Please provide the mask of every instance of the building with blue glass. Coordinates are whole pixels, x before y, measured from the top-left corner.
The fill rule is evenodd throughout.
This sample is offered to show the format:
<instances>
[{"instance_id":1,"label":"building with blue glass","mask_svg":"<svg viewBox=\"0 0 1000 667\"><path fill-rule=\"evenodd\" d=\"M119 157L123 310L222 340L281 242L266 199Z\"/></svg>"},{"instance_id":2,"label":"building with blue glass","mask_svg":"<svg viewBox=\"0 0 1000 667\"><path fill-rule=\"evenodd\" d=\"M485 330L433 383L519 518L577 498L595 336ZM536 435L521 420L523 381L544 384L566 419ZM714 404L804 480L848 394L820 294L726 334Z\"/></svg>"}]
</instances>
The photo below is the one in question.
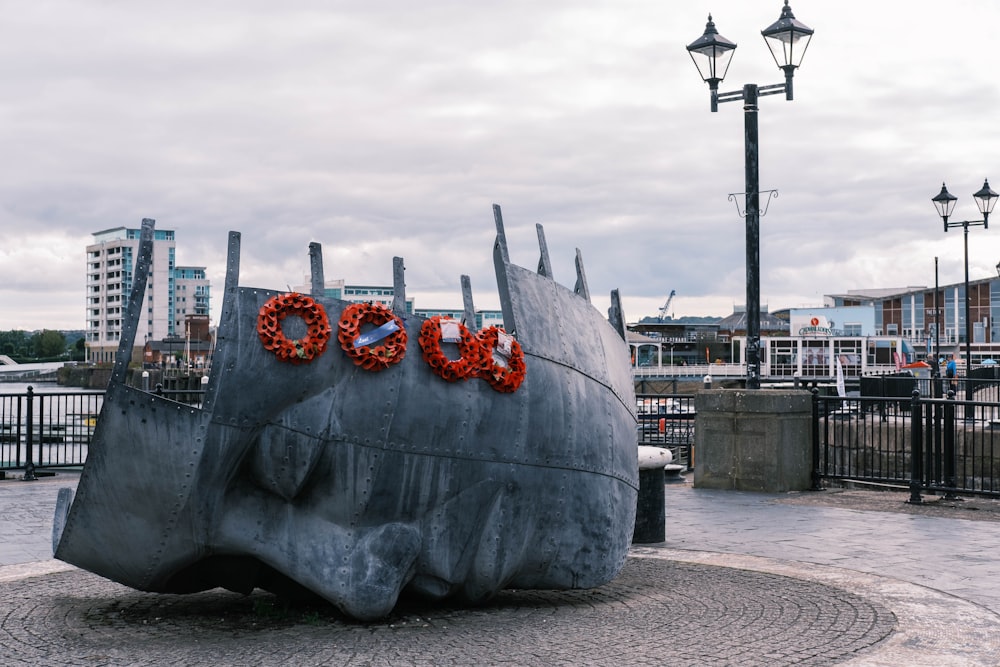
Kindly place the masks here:
<instances>
[{"instance_id":1,"label":"building with blue glass","mask_svg":"<svg viewBox=\"0 0 1000 667\"><path fill-rule=\"evenodd\" d=\"M86 247L86 320L85 332L86 360L91 363L113 363L121 337L128 297L132 288L134 265L137 257L141 230L137 228L117 227L93 233L94 242ZM185 338L189 333L188 320L194 317L202 319L209 317L211 295L210 284L203 267L177 266L175 231L157 228L154 233L152 263L136 334L133 359L140 359L143 347L150 341Z\"/></svg>"}]
</instances>

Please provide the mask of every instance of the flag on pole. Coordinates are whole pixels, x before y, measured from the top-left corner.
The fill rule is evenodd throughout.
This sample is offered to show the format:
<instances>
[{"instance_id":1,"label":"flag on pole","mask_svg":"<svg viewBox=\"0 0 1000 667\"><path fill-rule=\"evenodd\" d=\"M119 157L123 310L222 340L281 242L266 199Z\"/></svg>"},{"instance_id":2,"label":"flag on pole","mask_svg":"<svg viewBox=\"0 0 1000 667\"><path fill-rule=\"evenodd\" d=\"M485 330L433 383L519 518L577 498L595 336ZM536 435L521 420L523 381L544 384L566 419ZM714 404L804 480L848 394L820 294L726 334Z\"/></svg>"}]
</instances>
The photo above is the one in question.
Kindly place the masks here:
<instances>
[{"instance_id":1,"label":"flag on pole","mask_svg":"<svg viewBox=\"0 0 1000 667\"><path fill-rule=\"evenodd\" d=\"M839 397L843 398L846 397L846 390L845 381L842 364L840 358L837 356L836 367L836 384Z\"/></svg>"}]
</instances>

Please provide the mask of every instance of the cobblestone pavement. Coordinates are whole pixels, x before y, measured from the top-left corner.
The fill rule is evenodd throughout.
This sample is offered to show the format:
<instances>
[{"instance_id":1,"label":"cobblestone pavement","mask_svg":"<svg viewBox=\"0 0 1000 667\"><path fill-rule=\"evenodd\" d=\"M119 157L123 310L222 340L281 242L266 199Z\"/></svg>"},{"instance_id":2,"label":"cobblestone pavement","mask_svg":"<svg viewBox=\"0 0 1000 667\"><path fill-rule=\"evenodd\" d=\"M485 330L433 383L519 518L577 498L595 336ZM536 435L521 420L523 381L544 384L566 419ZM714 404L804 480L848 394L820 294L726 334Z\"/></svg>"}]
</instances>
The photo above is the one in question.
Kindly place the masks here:
<instances>
[{"instance_id":1,"label":"cobblestone pavement","mask_svg":"<svg viewBox=\"0 0 1000 667\"><path fill-rule=\"evenodd\" d=\"M140 593L75 570L3 585L3 598L16 602L2 621L1 664L59 665L217 664L554 665L608 665L624 663L646 665L709 665L729 665L736 651L748 657L746 665L834 665L886 639L894 630L897 618L883 604L823 584L778 575L653 558L632 558L613 583L592 591L507 591L485 606L473 610L405 603L385 622L360 624L343 621L326 607L283 608L272 596L260 593L244 596L217 591L185 596Z\"/></svg>"},{"instance_id":2,"label":"cobblestone pavement","mask_svg":"<svg viewBox=\"0 0 1000 667\"><path fill-rule=\"evenodd\" d=\"M377 623L351 623L324 605L287 606L263 591L244 596L217 590L183 596L141 593L51 559L51 519L59 487L76 485L72 473L34 482L0 481L0 665L738 665L967 666L1000 664L1000 580L992 560L1000 546L1000 523L900 513L888 496L849 499L848 494L751 494L697 490L685 484L667 484L667 542L634 547L620 577L592 591L507 591L483 607L467 609L404 600L389 618ZM978 563L967 559L983 548Z\"/></svg>"}]
</instances>

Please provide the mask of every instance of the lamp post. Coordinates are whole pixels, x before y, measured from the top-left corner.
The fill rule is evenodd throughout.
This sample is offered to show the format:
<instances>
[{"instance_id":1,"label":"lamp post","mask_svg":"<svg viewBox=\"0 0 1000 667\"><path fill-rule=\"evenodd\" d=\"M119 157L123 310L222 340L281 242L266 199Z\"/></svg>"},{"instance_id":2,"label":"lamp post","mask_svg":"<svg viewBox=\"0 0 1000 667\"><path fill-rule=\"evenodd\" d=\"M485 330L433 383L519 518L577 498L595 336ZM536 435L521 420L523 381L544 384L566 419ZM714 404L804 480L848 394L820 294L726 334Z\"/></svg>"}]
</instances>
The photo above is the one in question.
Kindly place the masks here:
<instances>
[{"instance_id":1,"label":"lamp post","mask_svg":"<svg viewBox=\"0 0 1000 667\"><path fill-rule=\"evenodd\" d=\"M935 399L941 397L941 383L937 381L940 371L941 360L940 355L940 307L938 302L939 294L939 258L935 256L934 261L935 267L934 310L934 367L931 374L935 378L933 395Z\"/></svg>"},{"instance_id":2,"label":"lamp post","mask_svg":"<svg viewBox=\"0 0 1000 667\"><path fill-rule=\"evenodd\" d=\"M971 349L972 327L970 308L971 297L969 287L968 248L968 232L970 226L982 226L988 230L988 218L998 198L998 194L989 187L988 180L984 179L983 187L973 195L983 219L973 221L948 221L951 215L958 198L949 193L944 182L940 193L931 199L943 221L945 233L952 227L962 227L964 239L964 286L965 294L964 313L966 329L965 342L965 353L966 375L965 388L967 401L972 401L972 390L968 379L971 368Z\"/></svg>"},{"instance_id":3,"label":"lamp post","mask_svg":"<svg viewBox=\"0 0 1000 667\"><path fill-rule=\"evenodd\" d=\"M718 89L725 76L737 45L720 35L710 15L703 35L686 47L704 81L709 84L711 99L711 112L717 112L719 102L743 100L745 117L745 180L747 341L746 348L747 372L746 389L760 389L760 311L759 266L759 225L760 211L758 155L758 126L757 107L758 97L784 92L787 100L793 100L793 75L800 64L814 31L795 19L787 0L785 0L780 18L761 32L778 66L785 74L785 83L763 86L745 84L742 90L720 93Z\"/></svg>"}]
</instances>

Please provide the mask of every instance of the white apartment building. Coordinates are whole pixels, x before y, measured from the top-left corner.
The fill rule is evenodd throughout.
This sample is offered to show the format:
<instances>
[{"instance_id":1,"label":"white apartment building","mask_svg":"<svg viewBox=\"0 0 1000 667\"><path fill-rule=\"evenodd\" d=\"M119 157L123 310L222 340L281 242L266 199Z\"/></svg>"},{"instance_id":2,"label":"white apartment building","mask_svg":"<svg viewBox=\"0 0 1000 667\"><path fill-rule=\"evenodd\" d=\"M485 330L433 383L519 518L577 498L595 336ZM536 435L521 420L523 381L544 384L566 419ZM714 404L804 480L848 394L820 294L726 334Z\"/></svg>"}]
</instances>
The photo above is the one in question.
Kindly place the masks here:
<instances>
[{"instance_id":1,"label":"white apartment building","mask_svg":"<svg viewBox=\"0 0 1000 667\"><path fill-rule=\"evenodd\" d=\"M206 276L206 267L179 266L174 268L174 313L173 328L170 335L186 336L187 319L193 315L206 316L210 315L210 284Z\"/></svg>"},{"instance_id":2,"label":"white apartment building","mask_svg":"<svg viewBox=\"0 0 1000 667\"><path fill-rule=\"evenodd\" d=\"M118 227L93 233L94 243L86 247L86 360L91 363L112 363L115 359L123 328L128 297L132 288L135 261L138 255L141 229ZM152 262L134 343L133 360L140 361L145 342L185 336L186 315L209 315L210 287L203 267L178 267L175 263L176 244L174 230L156 229L154 234Z\"/></svg>"}]
</instances>

